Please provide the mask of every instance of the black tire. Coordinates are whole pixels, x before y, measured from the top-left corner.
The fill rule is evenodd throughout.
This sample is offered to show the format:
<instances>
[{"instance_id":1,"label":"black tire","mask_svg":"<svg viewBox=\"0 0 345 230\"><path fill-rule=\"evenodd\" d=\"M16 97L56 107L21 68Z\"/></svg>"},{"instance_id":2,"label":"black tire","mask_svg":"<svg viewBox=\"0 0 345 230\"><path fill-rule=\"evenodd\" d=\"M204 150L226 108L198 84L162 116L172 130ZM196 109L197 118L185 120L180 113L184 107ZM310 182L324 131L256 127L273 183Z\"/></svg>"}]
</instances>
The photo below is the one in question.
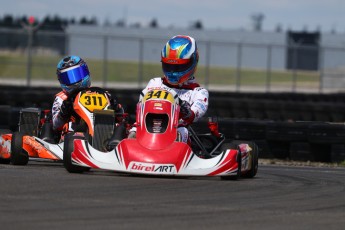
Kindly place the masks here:
<instances>
[{"instance_id":1,"label":"black tire","mask_svg":"<svg viewBox=\"0 0 345 230\"><path fill-rule=\"evenodd\" d=\"M251 178L255 176L257 174L258 166L258 159L259 149L255 142L250 141L240 140L236 140L231 143L233 144L237 146L238 146L241 144L248 144L252 150L251 155L252 153L251 162L253 167L247 172L241 174L241 177L247 178Z\"/></svg>"},{"instance_id":2,"label":"black tire","mask_svg":"<svg viewBox=\"0 0 345 230\"><path fill-rule=\"evenodd\" d=\"M24 150L23 149L23 134L19 132L15 132L12 134L11 147L11 155L10 160L11 164L16 165L26 165L28 162L29 158L28 153Z\"/></svg>"},{"instance_id":3,"label":"black tire","mask_svg":"<svg viewBox=\"0 0 345 230\"><path fill-rule=\"evenodd\" d=\"M221 180L236 180L240 178L241 174L241 157L240 152L237 145L231 142L228 142L227 140L221 145L220 150L223 151L224 151L228 149L237 149L238 151L237 156L238 170L236 175L222 176L221 175Z\"/></svg>"},{"instance_id":4,"label":"black tire","mask_svg":"<svg viewBox=\"0 0 345 230\"><path fill-rule=\"evenodd\" d=\"M252 149L251 154L251 169L247 172L242 175L245 178L253 178L257 174L258 168L258 157L259 149L257 145L253 142L247 142Z\"/></svg>"},{"instance_id":5,"label":"black tire","mask_svg":"<svg viewBox=\"0 0 345 230\"><path fill-rule=\"evenodd\" d=\"M90 168L81 166L74 165L72 164L71 155L74 149L74 140L79 139L85 139L82 137L78 136L74 136L74 133L68 133L64 138L63 160L63 164L66 170L70 173L82 173L86 171L90 170Z\"/></svg>"},{"instance_id":6,"label":"black tire","mask_svg":"<svg viewBox=\"0 0 345 230\"><path fill-rule=\"evenodd\" d=\"M0 158L0 164L10 164L11 160L10 162L10 159L6 159Z\"/></svg>"},{"instance_id":7,"label":"black tire","mask_svg":"<svg viewBox=\"0 0 345 230\"><path fill-rule=\"evenodd\" d=\"M107 151L106 147L109 140L112 135L113 131L114 130L113 125L103 124L95 124L94 129L94 135L92 139L92 146L96 149L100 151L106 152Z\"/></svg>"}]
</instances>

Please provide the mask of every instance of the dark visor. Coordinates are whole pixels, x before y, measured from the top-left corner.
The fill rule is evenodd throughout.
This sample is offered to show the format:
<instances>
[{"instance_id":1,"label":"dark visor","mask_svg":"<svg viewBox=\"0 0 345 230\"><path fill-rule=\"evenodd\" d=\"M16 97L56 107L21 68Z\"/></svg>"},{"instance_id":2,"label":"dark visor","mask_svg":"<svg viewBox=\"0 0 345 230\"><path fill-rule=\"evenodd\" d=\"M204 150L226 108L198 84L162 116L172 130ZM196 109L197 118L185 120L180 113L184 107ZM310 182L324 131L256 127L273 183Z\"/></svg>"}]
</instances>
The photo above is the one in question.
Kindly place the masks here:
<instances>
[{"instance_id":1,"label":"dark visor","mask_svg":"<svg viewBox=\"0 0 345 230\"><path fill-rule=\"evenodd\" d=\"M168 72L183 72L187 70L192 66L193 62L191 61L187 62L189 63L183 64L169 64L162 62L162 65L163 71Z\"/></svg>"},{"instance_id":2,"label":"dark visor","mask_svg":"<svg viewBox=\"0 0 345 230\"><path fill-rule=\"evenodd\" d=\"M76 68L72 69L71 69L65 72L59 73L59 79L60 83L67 85L71 85L76 83L80 81L89 74L88 68L83 65Z\"/></svg>"}]
</instances>

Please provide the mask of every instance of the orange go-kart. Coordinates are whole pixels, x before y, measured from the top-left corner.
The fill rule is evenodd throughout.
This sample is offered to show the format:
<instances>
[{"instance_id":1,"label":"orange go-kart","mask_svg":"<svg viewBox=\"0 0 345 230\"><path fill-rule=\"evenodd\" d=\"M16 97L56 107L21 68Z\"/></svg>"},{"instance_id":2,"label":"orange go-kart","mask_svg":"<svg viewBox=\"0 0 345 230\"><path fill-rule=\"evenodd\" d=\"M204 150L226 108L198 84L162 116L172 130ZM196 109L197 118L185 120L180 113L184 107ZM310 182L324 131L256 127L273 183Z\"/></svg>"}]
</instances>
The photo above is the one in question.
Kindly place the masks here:
<instances>
[{"instance_id":1,"label":"orange go-kart","mask_svg":"<svg viewBox=\"0 0 345 230\"><path fill-rule=\"evenodd\" d=\"M57 143L58 138L52 130L51 118L51 114L49 110L42 110L38 108L23 108L20 112L18 131L13 132L10 130L0 130L0 163L11 163L15 165L24 165L28 163L29 157L56 160L54 161L62 160L62 151L61 146Z\"/></svg>"},{"instance_id":2,"label":"orange go-kart","mask_svg":"<svg viewBox=\"0 0 345 230\"><path fill-rule=\"evenodd\" d=\"M10 163L14 165L26 165L30 159L45 159L62 162L63 158L64 138L66 134L82 137L90 141L93 147L102 151L106 151L109 147L107 144L110 140L116 138L120 139L125 137L126 130L126 126L115 122L120 116L125 122L127 115L126 113L119 114L115 114L108 93L103 89L96 87L79 90L70 95L67 100L72 100L74 111L72 115L73 119L66 127L63 132L54 132L52 129L51 114L49 110L41 110L37 108L28 108L20 110L19 130L13 133L9 130L0 130L0 163Z\"/></svg>"}]
</instances>

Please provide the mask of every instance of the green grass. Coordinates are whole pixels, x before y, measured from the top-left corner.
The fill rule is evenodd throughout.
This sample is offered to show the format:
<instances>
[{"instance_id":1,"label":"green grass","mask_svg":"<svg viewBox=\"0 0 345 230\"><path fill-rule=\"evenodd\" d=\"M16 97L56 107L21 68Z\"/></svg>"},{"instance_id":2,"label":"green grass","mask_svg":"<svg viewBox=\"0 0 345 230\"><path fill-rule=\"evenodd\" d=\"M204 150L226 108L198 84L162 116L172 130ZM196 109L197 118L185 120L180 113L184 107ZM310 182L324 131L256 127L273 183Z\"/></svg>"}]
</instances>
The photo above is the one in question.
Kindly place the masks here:
<instances>
[{"instance_id":1,"label":"green grass","mask_svg":"<svg viewBox=\"0 0 345 230\"><path fill-rule=\"evenodd\" d=\"M342 167L345 167L345 160L341 162L338 164Z\"/></svg>"},{"instance_id":2,"label":"green grass","mask_svg":"<svg viewBox=\"0 0 345 230\"><path fill-rule=\"evenodd\" d=\"M93 81L103 81L104 77L108 82L138 82L139 80L146 82L153 77L162 76L161 66L160 63L144 63L141 67L138 62L122 61L108 61L106 65L100 60L87 59ZM196 75L200 84L234 85L238 82L241 86L248 85L262 86L266 85L268 78L267 70L243 69L239 72L236 68L214 67L207 69L203 66L199 65ZM297 86L309 86L318 87L319 81L319 72L314 72L300 71L296 73L289 71L272 71L270 74L270 83L272 86L277 85L291 85L295 78ZM22 79L26 79L27 73L27 57L24 55L9 55L0 54L0 78ZM48 80L56 80L56 64L62 58L58 56L33 56L31 75L33 80L43 79ZM103 70L106 70L106 77ZM205 76L209 76L208 80Z\"/></svg>"}]
</instances>

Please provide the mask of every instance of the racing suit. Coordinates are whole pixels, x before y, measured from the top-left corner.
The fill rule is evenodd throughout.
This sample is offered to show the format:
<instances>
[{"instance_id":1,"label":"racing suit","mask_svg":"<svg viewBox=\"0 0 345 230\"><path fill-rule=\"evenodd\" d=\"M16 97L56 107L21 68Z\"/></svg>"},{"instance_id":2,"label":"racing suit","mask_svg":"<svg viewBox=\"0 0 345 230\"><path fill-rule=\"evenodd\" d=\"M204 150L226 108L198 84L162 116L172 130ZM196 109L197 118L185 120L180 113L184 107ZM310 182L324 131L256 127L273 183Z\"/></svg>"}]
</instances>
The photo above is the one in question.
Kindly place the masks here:
<instances>
[{"instance_id":1,"label":"racing suit","mask_svg":"<svg viewBox=\"0 0 345 230\"><path fill-rule=\"evenodd\" d=\"M173 89L177 94L182 101L186 101L190 104L191 114L187 119L181 119L180 124L178 131L181 136L181 141L187 143L189 138L188 135L188 131L185 126L194 122L201 118L206 112L208 108L208 99L209 95L208 91L197 83L196 82L194 77L191 78L182 85L180 86L174 86L169 84L165 79L166 78L161 78L157 77L150 80L148 84L142 92L141 98L147 91L155 89ZM134 124L134 127L129 132L135 132L136 128Z\"/></svg>"},{"instance_id":2,"label":"racing suit","mask_svg":"<svg viewBox=\"0 0 345 230\"><path fill-rule=\"evenodd\" d=\"M56 130L62 130L62 128L65 124L67 121L63 118L62 118L60 114L60 110L64 100L66 100L68 96L67 95L67 94L62 91L57 94L54 100L52 108L52 115L53 129Z\"/></svg>"}]
</instances>

